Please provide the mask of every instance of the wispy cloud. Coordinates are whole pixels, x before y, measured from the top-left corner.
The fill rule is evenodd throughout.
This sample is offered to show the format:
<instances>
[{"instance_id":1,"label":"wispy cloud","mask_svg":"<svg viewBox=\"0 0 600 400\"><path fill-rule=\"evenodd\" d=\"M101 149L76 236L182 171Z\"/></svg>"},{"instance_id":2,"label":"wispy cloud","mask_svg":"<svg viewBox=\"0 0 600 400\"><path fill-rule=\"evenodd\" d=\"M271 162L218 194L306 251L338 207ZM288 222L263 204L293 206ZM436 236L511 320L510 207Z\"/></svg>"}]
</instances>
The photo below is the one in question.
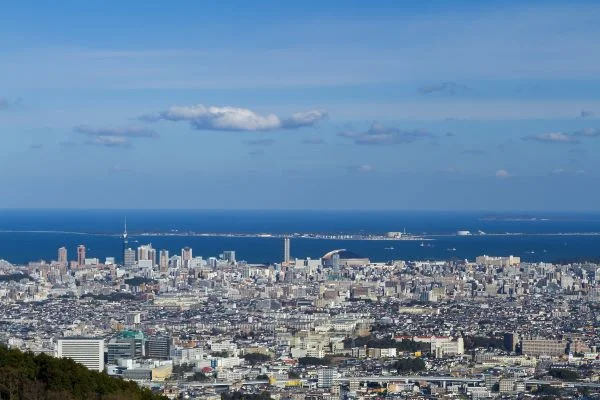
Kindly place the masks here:
<instances>
[{"instance_id":1,"label":"wispy cloud","mask_svg":"<svg viewBox=\"0 0 600 400\"><path fill-rule=\"evenodd\" d=\"M0 96L0 111L10 109L21 104L22 100L19 98L12 100L6 97Z\"/></svg>"},{"instance_id":2,"label":"wispy cloud","mask_svg":"<svg viewBox=\"0 0 600 400\"><path fill-rule=\"evenodd\" d=\"M158 134L153 130L145 128L136 127L116 128L99 128L86 125L74 126L73 131L76 133L85 135L90 138L84 143L90 145L102 146L112 148L132 148L133 146L132 139L147 138L157 138Z\"/></svg>"},{"instance_id":3,"label":"wispy cloud","mask_svg":"<svg viewBox=\"0 0 600 400\"><path fill-rule=\"evenodd\" d=\"M446 94L453 95L459 92L463 92L471 90L467 85L461 84L454 82L441 82L443 83L438 83L421 86L416 90L420 94L427 95L437 93L442 93Z\"/></svg>"},{"instance_id":4,"label":"wispy cloud","mask_svg":"<svg viewBox=\"0 0 600 400\"><path fill-rule=\"evenodd\" d=\"M74 132L94 136L103 136L131 138L155 138L159 136L155 131L150 129L139 127L115 128L99 128L86 125L80 125L73 128Z\"/></svg>"},{"instance_id":5,"label":"wispy cloud","mask_svg":"<svg viewBox=\"0 0 600 400\"><path fill-rule=\"evenodd\" d=\"M268 138L263 138L265 139L247 140L243 142L247 145L254 146L269 146L273 145L276 141L274 139Z\"/></svg>"},{"instance_id":6,"label":"wispy cloud","mask_svg":"<svg viewBox=\"0 0 600 400\"><path fill-rule=\"evenodd\" d=\"M111 171L119 173L123 173L130 172L131 170L129 167L118 164L112 166Z\"/></svg>"},{"instance_id":7,"label":"wispy cloud","mask_svg":"<svg viewBox=\"0 0 600 400\"><path fill-rule=\"evenodd\" d=\"M542 133L523 137L523 140L534 141L539 142L552 143L573 144L579 142L575 137L567 133L559 132L551 132L547 133Z\"/></svg>"},{"instance_id":8,"label":"wispy cloud","mask_svg":"<svg viewBox=\"0 0 600 400\"><path fill-rule=\"evenodd\" d=\"M486 151L479 149L466 149L462 151L461 150L461 154L475 156L482 156L487 154Z\"/></svg>"},{"instance_id":9,"label":"wispy cloud","mask_svg":"<svg viewBox=\"0 0 600 400\"><path fill-rule=\"evenodd\" d=\"M102 146L112 148L129 148L133 147L132 143L126 137L112 136L97 136L85 142L86 144L98 146Z\"/></svg>"},{"instance_id":10,"label":"wispy cloud","mask_svg":"<svg viewBox=\"0 0 600 400\"><path fill-rule=\"evenodd\" d=\"M599 137L600 135L600 129L596 128L583 128L573 132L574 137L575 136L582 137Z\"/></svg>"},{"instance_id":11,"label":"wispy cloud","mask_svg":"<svg viewBox=\"0 0 600 400\"><path fill-rule=\"evenodd\" d=\"M326 143L322 138L316 137L312 137L310 138L306 138L301 141L302 144L311 145L321 145Z\"/></svg>"},{"instance_id":12,"label":"wispy cloud","mask_svg":"<svg viewBox=\"0 0 600 400\"><path fill-rule=\"evenodd\" d=\"M78 145L78 142L71 140L66 140L59 142L59 145L65 147L73 147Z\"/></svg>"},{"instance_id":13,"label":"wispy cloud","mask_svg":"<svg viewBox=\"0 0 600 400\"><path fill-rule=\"evenodd\" d=\"M507 178L511 176L509 172L508 171L504 169L501 169L496 171L495 176L498 178L503 179Z\"/></svg>"},{"instance_id":14,"label":"wispy cloud","mask_svg":"<svg viewBox=\"0 0 600 400\"><path fill-rule=\"evenodd\" d=\"M403 144L412 143L418 140L425 139L434 139L436 136L428 131L420 129L408 130L401 130L397 128L392 128L386 127L379 123L374 122L367 131L362 132L344 131L338 133L338 136L350 139L352 139L356 145L380 145Z\"/></svg>"},{"instance_id":15,"label":"wispy cloud","mask_svg":"<svg viewBox=\"0 0 600 400\"><path fill-rule=\"evenodd\" d=\"M142 121L153 122L161 120L174 121L189 121L193 128L199 130L232 131L268 131L280 129L294 129L313 126L327 117L327 113L320 110L312 110L304 112L298 112L287 118L281 118L274 114L263 115L248 109L226 106L206 106L199 104L192 106L173 106L166 110L151 114L147 114L140 117Z\"/></svg>"},{"instance_id":16,"label":"wispy cloud","mask_svg":"<svg viewBox=\"0 0 600 400\"><path fill-rule=\"evenodd\" d=\"M600 129L596 128L592 128L588 127L577 130L571 133L559 132L553 132L531 135L523 137L523 140L529 140L533 141L551 143L555 143L572 144L579 143L581 138L593 138L600 137Z\"/></svg>"},{"instance_id":17,"label":"wispy cloud","mask_svg":"<svg viewBox=\"0 0 600 400\"><path fill-rule=\"evenodd\" d=\"M353 173L363 173L361 174L371 173L375 171L375 167L373 165L369 164L360 164L362 165L357 165L351 166L348 168L348 172Z\"/></svg>"},{"instance_id":18,"label":"wispy cloud","mask_svg":"<svg viewBox=\"0 0 600 400\"><path fill-rule=\"evenodd\" d=\"M248 151L248 155L253 156L260 156L265 154L265 151L262 149L255 149L257 150L253 150L249 152Z\"/></svg>"}]
</instances>

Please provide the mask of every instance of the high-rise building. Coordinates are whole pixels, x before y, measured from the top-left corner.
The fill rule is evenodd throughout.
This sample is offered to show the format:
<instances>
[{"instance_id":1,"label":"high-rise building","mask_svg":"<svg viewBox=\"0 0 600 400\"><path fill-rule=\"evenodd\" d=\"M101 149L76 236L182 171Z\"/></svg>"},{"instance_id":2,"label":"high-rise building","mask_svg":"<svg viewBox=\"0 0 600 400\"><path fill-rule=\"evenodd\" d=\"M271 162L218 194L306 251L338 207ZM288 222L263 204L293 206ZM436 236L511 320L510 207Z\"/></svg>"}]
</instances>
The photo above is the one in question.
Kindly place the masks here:
<instances>
[{"instance_id":1,"label":"high-rise building","mask_svg":"<svg viewBox=\"0 0 600 400\"><path fill-rule=\"evenodd\" d=\"M109 364L115 364L119 358L139 358L145 356L145 345L144 343L145 339L142 332L132 331L122 331L118 336L111 339L110 340L107 345L108 355L107 360Z\"/></svg>"},{"instance_id":2,"label":"high-rise building","mask_svg":"<svg viewBox=\"0 0 600 400\"><path fill-rule=\"evenodd\" d=\"M56 349L56 357L61 358L69 358L76 362L81 364L91 370L102 371L104 370L104 339L88 338L81 338L75 337L73 338L65 338L57 340Z\"/></svg>"},{"instance_id":3,"label":"high-rise building","mask_svg":"<svg viewBox=\"0 0 600 400\"><path fill-rule=\"evenodd\" d=\"M285 237L284 240L284 254L283 261L286 265L287 264L290 262L290 239L289 237Z\"/></svg>"},{"instance_id":4,"label":"high-rise building","mask_svg":"<svg viewBox=\"0 0 600 400\"><path fill-rule=\"evenodd\" d=\"M82 266L85 265L86 253L86 249L85 245L79 245L77 249L77 258L78 266Z\"/></svg>"},{"instance_id":5,"label":"high-rise building","mask_svg":"<svg viewBox=\"0 0 600 400\"><path fill-rule=\"evenodd\" d=\"M159 251L159 268L160 272L165 272L168 270L169 260L169 251L164 249Z\"/></svg>"},{"instance_id":6,"label":"high-rise building","mask_svg":"<svg viewBox=\"0 0 600 400\"><path fill-rule=\"evenodd\" d=\"M146 244L148 245L143 245L138 247L138 261L141 261L148 260L152 262L152 266L156 266L156 251L152 246L151 244Z\"/></svg>"},{"instance_id":7,"label":"high-rise building","mask_svg":"<svg viewBox=\"0 0 600 400\"><path fill-rule=\"evenodd\" d=\"M234 263L236 262L236 258L235 251L233 251L229 250L231 251L224 251L223 254L223 259L229 262L230 263Z\"/></svg>"},{"instance_id":8,"label":"high-rise building","mask_svg":"<svg viewBox=\"0 0 600 400\"><path fill-rule=\"evenodd\" d=\"M504 333L503 338L504 347L506 351L513 352L515 351L517 346L519 342L519 338L517 334L516 333L508 332L509 333Z\"/></svg>"},{"instance_id":9,"label":"high-rise building","mask_svg":"<svg viewBox=\"0 0 600 400\"><path fill-rule=\"evenodd\" d=\"M182 262L183 267L189 267L192 259L192 248L188 247L184 247L181 252L181 256Z\"/></svg>"},{"instance_id":10,"label":"high-rise building","mask_svg":"<svg viewBox=\"0 0 600 400\"><path fill-rule=\"evenodd\" d=\"M128 312L126 316L126 323L128 327L132 327L137 328L141 323L141 313L139 312Z\"/></svg>"},{"instance_id":11,"label":"high-rise building","mask_svg":"<svg viewBox=\"0 0 600 400\"><path fill-rule=\"evenodd\" d=\"M330 368L322 368L317 371L317 379L318 377L317 386L320 388L330 388L332 387L334 383L335 373L334 369Z\"/></svg>"},{"instance_id":12,"label":"high-rise building","mask_svg":"<svg viewBox=\"0 0 600 400\"><path fill-rule=\"evenodd\" d=\"M171 339L166 336L156 336L147 338L146 343L146 356L151 358L164 359L168 359L170 356Z\"/></svg>"},{"instance_id":13,"label":"high-rise building","mask_svg":"<svg viewBox=\"0 0 600 400\"><path fill-rule=\"evenodd\" d=\"M129 247L127 228L127 221L125 217L124 226L124 231L122 237L122 245L123 265L127 267L126 260L126 252Z\"/></svg>"},{"instance_id":14,"label":"high-rise building","mask_svg":"<svg viewBox=\"0 0 600 400\"><path fill-rule=\"evenodd\" d=\"M68 262L67 255L67 251L66 247L63 246L58 249L58 262L64 265L66 265Z\"/></svg>"},{"instance_id":15,"label":"high-rise building","mask_svg":"<svg viewBox=\"0 0 600 400\"><path fill-rule=\"evenodd\" d=\"M124 267L128 268L131 267L135 264L136 254L134 250L130 248L126 248L124 252Z\"/></svg>"}]
</instances>

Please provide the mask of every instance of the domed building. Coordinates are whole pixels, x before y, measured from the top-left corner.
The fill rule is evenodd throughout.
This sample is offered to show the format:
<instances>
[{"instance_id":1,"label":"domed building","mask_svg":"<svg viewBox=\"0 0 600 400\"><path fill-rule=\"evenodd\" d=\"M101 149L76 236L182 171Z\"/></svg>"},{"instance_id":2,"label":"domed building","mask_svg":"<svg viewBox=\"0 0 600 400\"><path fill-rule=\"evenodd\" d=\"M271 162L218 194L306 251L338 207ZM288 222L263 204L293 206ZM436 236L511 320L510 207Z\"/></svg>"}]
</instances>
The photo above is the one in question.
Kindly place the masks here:
<instances>
[{"instance_id":1,"label":"domed building","mask_svg":"<svg viewBox=\"0 0 600 400\"><path fill-rule=\"evenodd\" d=\"M329 252L322 256L321 259L322 265L325 267L354 267L366 265L370 264L370 260L355 253L344 249L338 249Z\"/></svg>"}]
</instances>

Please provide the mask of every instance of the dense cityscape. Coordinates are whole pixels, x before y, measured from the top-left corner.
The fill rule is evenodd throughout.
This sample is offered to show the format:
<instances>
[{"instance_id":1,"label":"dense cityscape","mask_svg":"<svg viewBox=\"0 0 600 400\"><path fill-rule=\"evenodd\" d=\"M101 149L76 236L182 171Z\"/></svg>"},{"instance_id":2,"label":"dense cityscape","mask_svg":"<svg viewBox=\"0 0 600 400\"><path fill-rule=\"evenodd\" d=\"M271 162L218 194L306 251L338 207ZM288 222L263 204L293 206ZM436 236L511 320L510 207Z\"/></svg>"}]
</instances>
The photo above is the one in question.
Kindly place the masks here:
<instances>
[{"instance_id":1,"label":"dense cityscape","mask_svg":"<svg viewBox=\"0 0 600 400\"><path fill-rule=\"evenodd\" d=\"M496 0L226 0L208 1L104 0L0 1L0 400L600 400L600 51L600 0L542 1Z\"/></svg>"},{"instance_id":2,"label":"dense cityscape","mask_svg":"<svg viewBox=\"0 0 600 400\"><path fill-rule=\"evenodd\" d=\"M482 255L474 260L375 262L348 249L334 249L318 259L293 259L293 238L282 238L282 261L271 265L251 264L238 260L234 249L204 260L187 247L174 255L146 244L131 249L126 230L122 236L124 254L100 259L86 257L86 246L80 245L71 259L67 247L57 249L57 260L15 265L3 260L0 266L0 342L12 349L70 359L116 378L131 381L169 398L227 398L231 396L269 396L275 399L422 398L487 398L521 396L549 396L576 397L600 392L599 330L600 322L600 266L592 263L551 264L521 262L520 257Z\"/></svg>"}]
</instances>

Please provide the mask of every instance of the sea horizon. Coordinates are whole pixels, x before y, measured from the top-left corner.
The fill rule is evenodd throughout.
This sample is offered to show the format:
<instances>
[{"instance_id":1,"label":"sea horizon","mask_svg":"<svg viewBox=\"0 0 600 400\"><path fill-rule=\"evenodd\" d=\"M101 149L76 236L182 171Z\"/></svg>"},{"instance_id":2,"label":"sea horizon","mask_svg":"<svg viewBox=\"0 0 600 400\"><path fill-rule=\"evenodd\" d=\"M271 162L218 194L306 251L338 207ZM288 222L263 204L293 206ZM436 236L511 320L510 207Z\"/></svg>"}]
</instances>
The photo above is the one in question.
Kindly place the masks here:
<instances>
[{"instance_id":1,"label":"sea horizon","mask_svg":"<svg viewBox=\"0 0 600 400\"><path fill-rule=\"evenodd\" d=\"M309 233L339 235L346 234L381 235L387 232L405 232L417 235L427 235L431 241L424 245L418 240L365 240L293 238L292 243L292 256L296 258L318 258L330 250L346 248L377 262L397 260L430 260L473 259L479 255L514 255L531 262L551 262L570 259L595 259L600 257L600 220L600 214L577 212L520 212L516 213L479 211L416 211L280 210L155 210L70 209L50 210L46 209L0 211L0 258L15 264L24 264L31 261L56 259L57 248L66 246L72 259L77 245L82 244L88 248L88 256L103 259L111 256L121 260L122 241L118 234L123 232L126 217L131 248L150 243L157 249L166 249L175 255L184 247L192 247L195 254L206 258L216 256L227 250L236 250L239 259L254 263L274 263L282 260L282 241L276 237L257 237L261 233L280 234ZM165 235L170 232L213 233L217 236ZM470 231L470 236L457 236L456 231ZM246 234L240 237L219 236L227 233Z\"/></svg>"}]
</instances>

